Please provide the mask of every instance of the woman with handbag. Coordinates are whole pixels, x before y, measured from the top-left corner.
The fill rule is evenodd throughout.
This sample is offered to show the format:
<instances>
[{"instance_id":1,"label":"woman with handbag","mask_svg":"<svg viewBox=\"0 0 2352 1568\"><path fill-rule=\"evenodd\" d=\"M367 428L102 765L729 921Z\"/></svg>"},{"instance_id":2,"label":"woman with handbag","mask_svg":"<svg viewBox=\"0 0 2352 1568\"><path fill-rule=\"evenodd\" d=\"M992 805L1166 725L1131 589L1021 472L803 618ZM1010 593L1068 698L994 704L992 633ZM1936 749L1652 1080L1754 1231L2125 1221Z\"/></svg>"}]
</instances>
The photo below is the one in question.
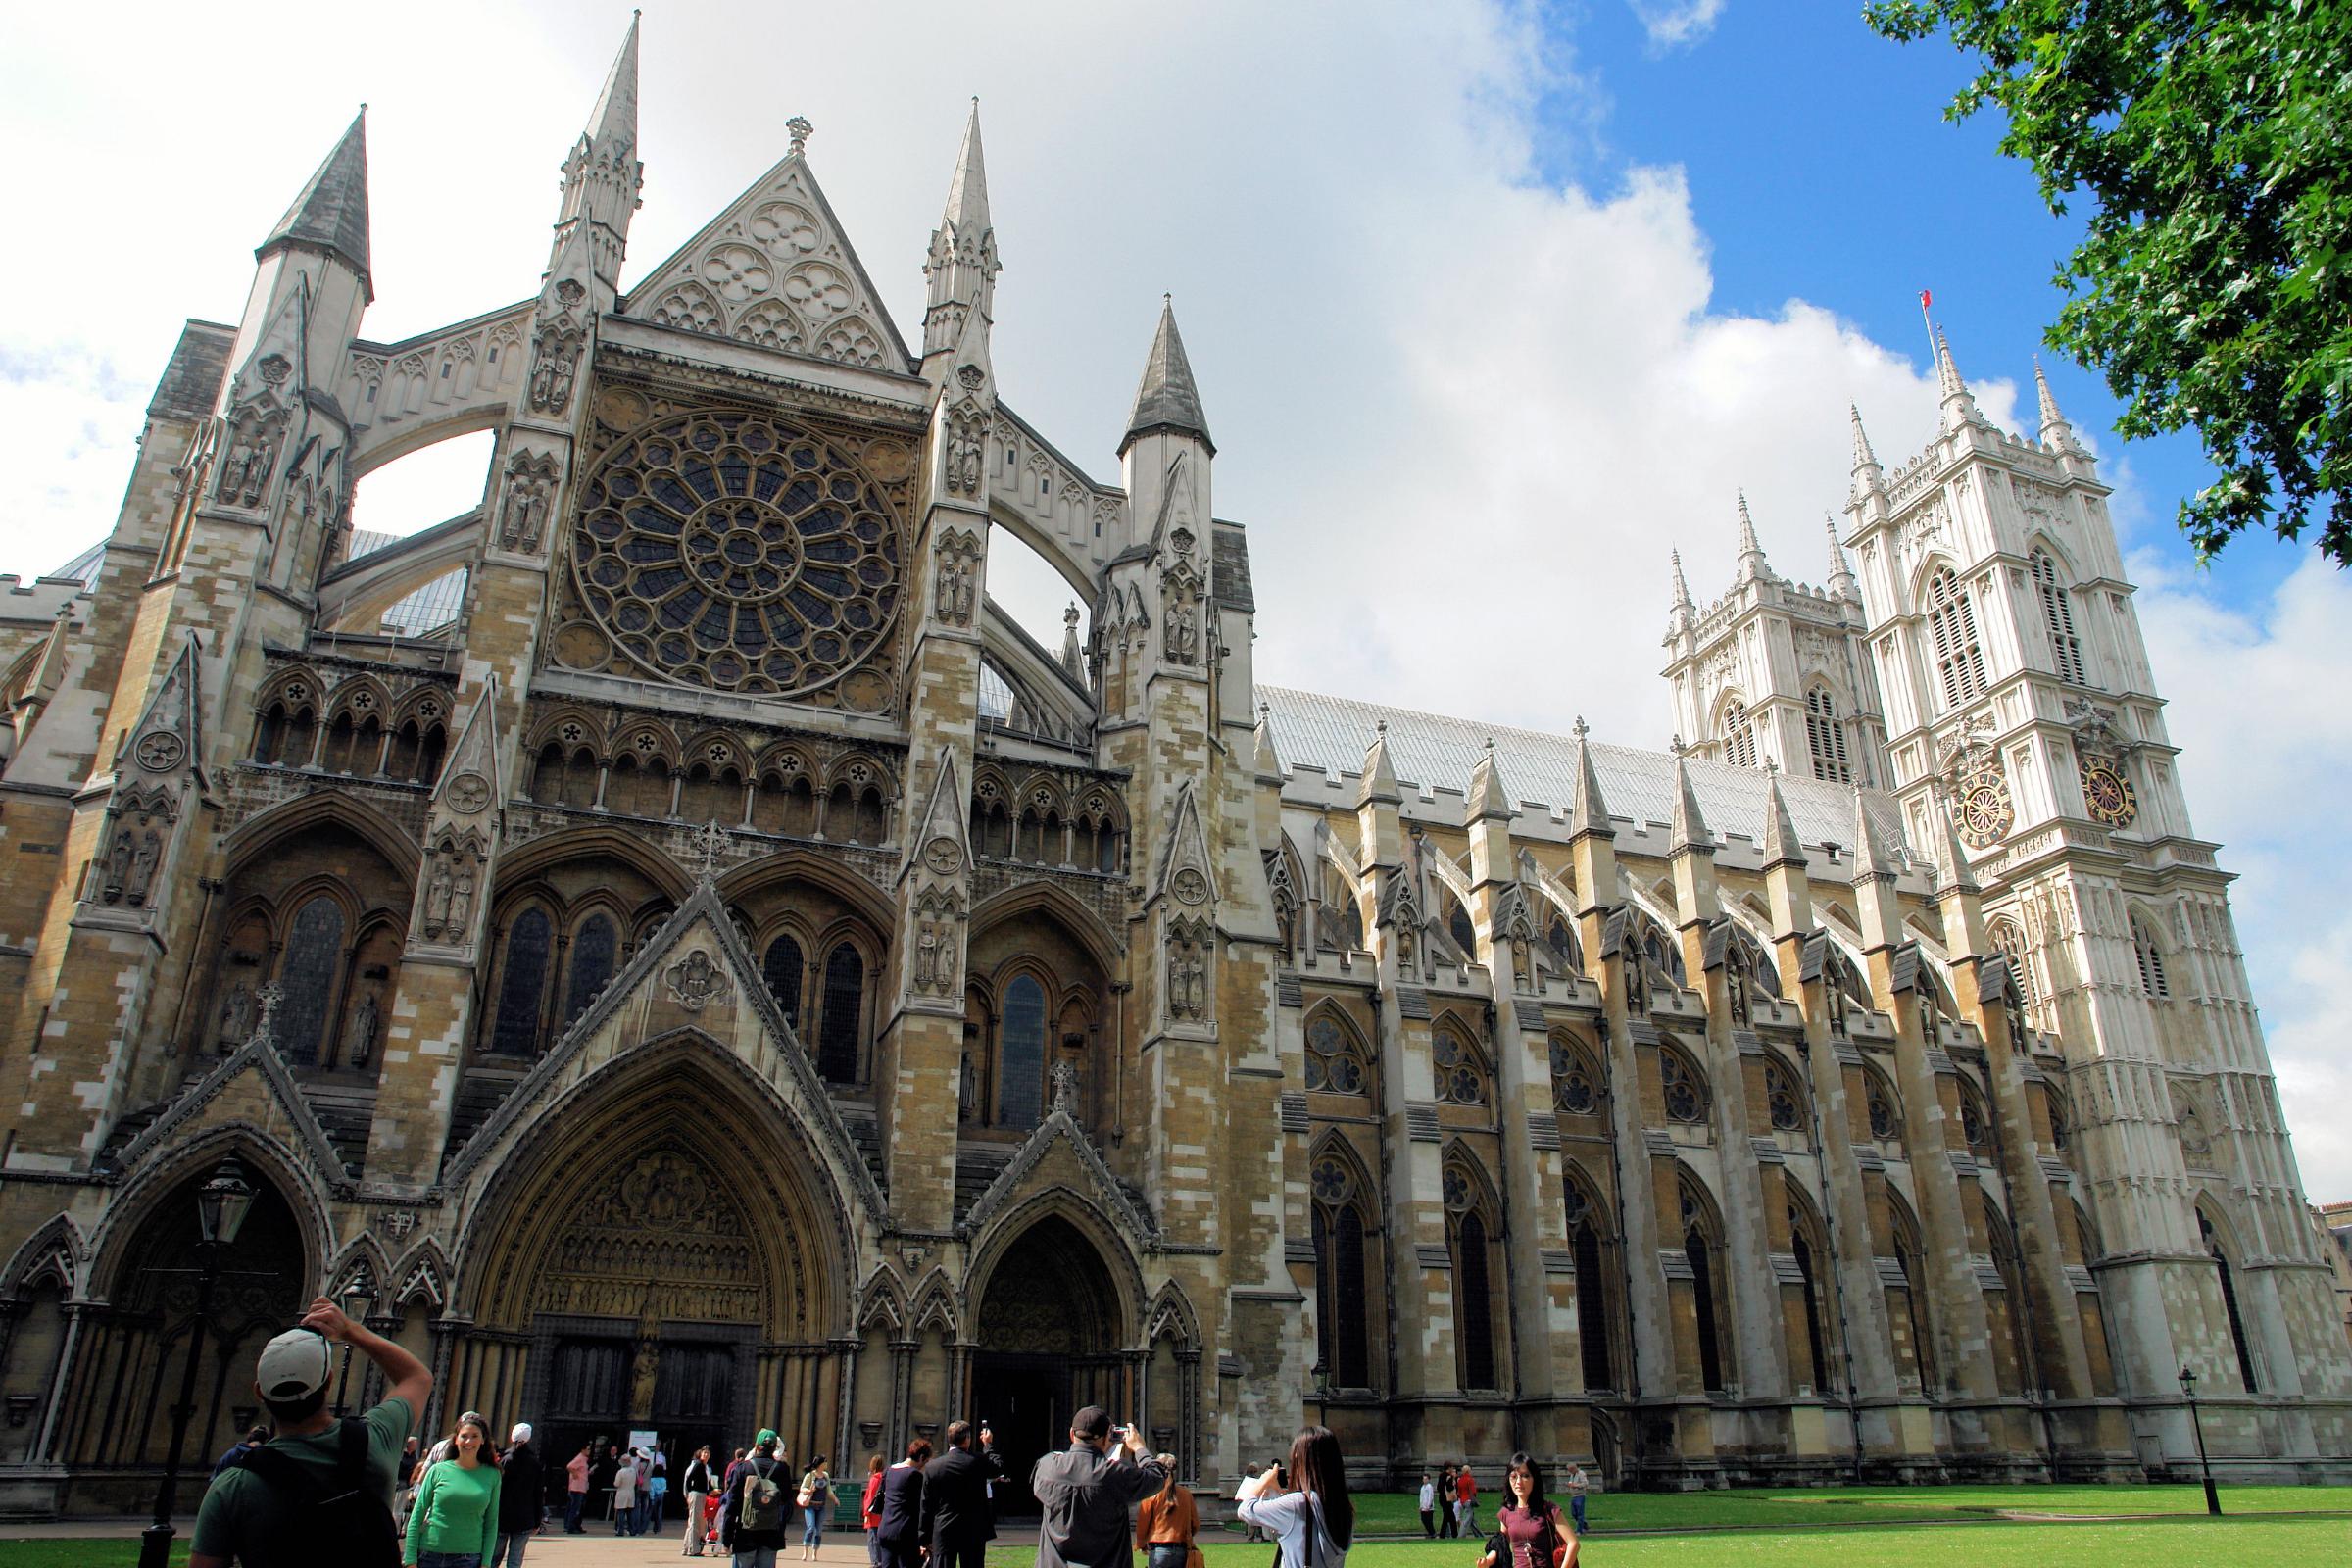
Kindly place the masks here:
<instances>
[{"instance_id":1,"label":"woman with handbag","mask_svg":"<svg viewBox=\"0 0 2352 1568\"><path fill-rule=\"evenodd\" d=\"M1497 1531L1478 1568L1576 1568L1580 1540L1564 1519L1559 1507L1545 1496L1541 1469L1532 1455L1524 1451L1513 1454L1505 1479L1506 1499L1497 1510Z\"/></svg>"},{"instance_id":2,"label":"woman with handbag","mask_svg":"<svg viewBox=\"0 0 2352 1568\"><path fill-rule=\"evenodd\" d=\"M817 1557L824 1520L832 1508L834 1499L826 1456L818 1455L801 1478L795 1503L803 1510L804 1521L802 1560L812 1561Z\"/></svg>"},{"instance_id":3,"label":"woman with handbag","mask_svg":"<svg viewBox=\"0 0 2352 1568\"><path fill-rule=\"evenodd\" d=\"M1143 1499L1138 1505L1135 1542L1146 1560L1145 1568L1200 1568L1202 1556L1194 1543L1200 1527L1200 1512L1192 1493L1177 1481L1177 1462L1172 1454L1157 1454L1154 1461L1166 1471L1167 1479L1161 1490Z\"/></svg>"},{"instance_id":4,"label":"woman with handbag","mask_svg":"<svg viewBox=\"0 0 2352 1568\"><path fill-rule=\"evenodd\" d=\"M1235 1494L1240 1518L1276 1536L1280 1568L1343 1568L1351 1540L1354 1514L1346 1480L1343 1457L1335 1436L1322 1426L1308 1426L1296 1436L1287 1460L1242 1482Z\"/></svg>"}]
</instances>

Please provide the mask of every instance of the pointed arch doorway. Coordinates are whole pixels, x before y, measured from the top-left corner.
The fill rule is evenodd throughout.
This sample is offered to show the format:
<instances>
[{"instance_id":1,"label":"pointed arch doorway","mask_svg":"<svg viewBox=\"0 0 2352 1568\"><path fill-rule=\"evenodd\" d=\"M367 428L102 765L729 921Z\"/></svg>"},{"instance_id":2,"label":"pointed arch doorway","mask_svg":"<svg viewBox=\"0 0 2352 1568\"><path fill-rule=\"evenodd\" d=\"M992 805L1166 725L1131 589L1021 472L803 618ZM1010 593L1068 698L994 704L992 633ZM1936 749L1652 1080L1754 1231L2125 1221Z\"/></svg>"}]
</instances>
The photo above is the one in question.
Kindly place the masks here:
<instances>
[{"instance_id":1,"label":"pointed arch doorway","mask_svg":"<svg viewBox=\"0 0 2352 1568\"><path fill-rule=\"evenodd\" d=\"M998 1512L1004 1517L1034 1517L1039 1509L1027 1480L1038 1457L1066 1446L1070 1419L1085 1404L1103 1404L1119 1420L1132 1397L1120 1294L1097 1246L1074 1225L1057 1215L1035 1222L997 1256L980 1298L969 1407L973 1421L991 1426L1007 1474L998 1493Z\"/></svg>"}]
</instances>

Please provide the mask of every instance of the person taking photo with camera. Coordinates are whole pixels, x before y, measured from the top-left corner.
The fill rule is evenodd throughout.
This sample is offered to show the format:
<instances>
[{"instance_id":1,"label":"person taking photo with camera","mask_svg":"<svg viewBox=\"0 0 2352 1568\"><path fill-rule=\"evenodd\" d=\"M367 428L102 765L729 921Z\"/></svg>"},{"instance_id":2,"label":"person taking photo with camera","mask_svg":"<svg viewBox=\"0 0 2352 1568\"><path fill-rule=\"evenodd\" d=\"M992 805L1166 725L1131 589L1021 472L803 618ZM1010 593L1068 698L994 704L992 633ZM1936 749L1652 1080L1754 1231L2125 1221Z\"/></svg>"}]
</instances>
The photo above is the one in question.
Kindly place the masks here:
<instances>
[{"instance_id":1,"label":"person taking photo with camera","mask_svg":"<svg viewBox=\"0 0 2352 1568\"><path fill-rule=\"evenodd\" d=\"M1157 1460L1148 1456L1139 1433L1132 1425L1114 1427L1104 1409L1090 1405L1078 1411L1069 1430L1070 1447L1039 1458L1033 1469L1030 1486L1042 1508L1036 1568L1121 1568L1129 1560L1128 1528L1131 1508L1139 1499L1163 1488L1168 1473Z\"/></svg>"},{"instance_id":2,"label":"person taking photo with camera","mask_svg":"<svg viewBox=\"0 0 2352 1568\"><path fill-rule=\"evenodd\" d=\"M333 1560L343 1568L397 1568L402 1552L390 1505L403 1452L433 1384L428 1367L405 1348L354 1322L329 1298L316 1298L297 1327L271 1338L260 1354L254 1388L279 1434L214 1478L199 1508L188 1568L226 1568L232 1560L249 1568L294 1568ZM372 1361L389 1388L385 1399L360 1417L337 1418L326 1413L325 1402L337 1344L349 1345Z\"/></svg>"}]
</instances>

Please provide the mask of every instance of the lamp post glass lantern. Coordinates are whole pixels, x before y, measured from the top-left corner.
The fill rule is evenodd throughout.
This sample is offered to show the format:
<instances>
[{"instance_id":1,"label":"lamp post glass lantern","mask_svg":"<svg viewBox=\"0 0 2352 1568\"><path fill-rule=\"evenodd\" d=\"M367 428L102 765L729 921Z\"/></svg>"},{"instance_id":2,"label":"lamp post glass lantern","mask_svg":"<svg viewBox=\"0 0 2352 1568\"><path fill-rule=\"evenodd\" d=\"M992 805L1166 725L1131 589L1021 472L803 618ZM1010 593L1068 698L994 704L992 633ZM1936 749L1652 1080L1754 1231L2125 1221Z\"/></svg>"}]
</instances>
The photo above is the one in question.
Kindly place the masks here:
<instances>
[{"instance_id":1,"label":"lamp post glass lantern","mask_svg":"<svg viewBox=\"0 0 2352 1568\"><path fill-rule=\"evenodd\" d=\"M172 1411L172 1439L157 1495L152 1524L142 1532L139 1568L167 1568L174 1533L172 1524L178 1472L195 1399L197 1372L221 1251L233 1245L254 1201L255 1191L241 1163L232 1156L221 1159L197 1194L199 1291L190 1325L179 1398Z\"/></svg>"},{"instance_id":2,"label":"lamp post glass lantern","mask_svg":"<svg viewBox=\"0 0 2352 1568\"><path fill-rule=\"evenodd\" d=\"M371 1276L363 1265L346 1286L342 1294L344 1310L347 1317L364 1325L371 1313L376 1299L376 1289ZM346 1397L353 1347L347 1341L343 1344L334 1411L338 1419L347 1413Z\"/></svg>"},{"instance_id":3,"label":"lamp post glass lantern","mask_svg":"<svg viewBox=\"0 0 2352 1568\"><path fill-rule=\"evenodd\" d=\"M2201 1417L2195 1396L2196 1377L2191 1367L2183 1363L2179 1375L2179 1380L2189 1407L2199 1459L2208 1514L2219 1517L2222 1512L2202 1432Z\"/></svg>"}]
</instances>

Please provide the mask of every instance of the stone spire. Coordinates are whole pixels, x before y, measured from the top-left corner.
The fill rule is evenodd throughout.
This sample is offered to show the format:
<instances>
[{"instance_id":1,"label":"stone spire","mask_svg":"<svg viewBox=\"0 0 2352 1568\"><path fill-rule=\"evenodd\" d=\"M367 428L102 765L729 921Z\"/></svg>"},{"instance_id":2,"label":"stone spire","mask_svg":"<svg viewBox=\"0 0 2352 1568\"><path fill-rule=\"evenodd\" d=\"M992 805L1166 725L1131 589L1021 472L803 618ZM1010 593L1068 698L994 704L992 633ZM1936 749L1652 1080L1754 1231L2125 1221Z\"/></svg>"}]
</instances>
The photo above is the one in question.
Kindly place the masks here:
<instances>
[{"instance_id":1,"label":"stone spire","mask_svg":"<svg viewBox=\"0 0 2352 1568\"><path fill-rule=\"evenodd\" d=\"M1852 489L1856 495L1884 487L1884 469L1876 456L1859 415L1857 406L1849 404L1852 455L1851 462Z\"/></svg>"},{"instance_id":2,"label":"stone spire","mask_svg":"<svg viewBox=\"0 0 2352 1568\"><path fill-rule=\"evenodd\" d=\"M368 301L372 302L365 119L365 106L256 252L257 262L286 248L301 246L325 252L344 262L359 276Z\"/></svg>"},{"instance_id":3,"label":"stone spire","mask_svg":"<svg viewBox=\"0 0 2352 1568\"><path fill-rule=\"evenodd\" d=\"M1696 618L1696 612L1677 548L1670 552L1673 596L1669 618L1669 636L1688 630Z\"/></svg>"},{"instance_id":4,"label":"stone spire","mask_svg":"<svg viewBox=\"0 0 2352 1568\"><path fill-rule=\"evenodd\" d=\"M584 126L562 165L563 198L550 264L551 272L560 269L564 248L585 233L594 277L608 290L615 287L629 225L642 188L643 164L636 158L640 22L634 14L620 49Z\"/></svg>"},{"instance_id":5,"label":"stone spire","mask_svg":"<svg viewBox=\"0 0 2352 1568\"><path fill-rule=\"evenodd\" d=\"M1379 802L1395 805L1400 802L1399 786L1389 754L1386 722L1382 720L1367 751L1360 774L1359 804Z\"/></svg>"},{"instance_id":6,"label":"stone spire","mask_svg":"<svg viewBox=\"0 0 2352 1568\"><path fill-rule=\"evenodd\" d=\"M2043 445L2063 450L2074 446L2074 435L2071 424L2060 411L2037 355L2034 360L2034 372L2039 414L2039 439Z\"/></svg>"},{"instance_id":7,"label":"stone spire","mask_svg":"<svg viewBox=\"0 0 2352 1568\"><path fill-rule=\"evenodd\" d=\"M1163 310L1133 406L1128 427L1119 449L1121 456L1142 436L1156 431L1167 431L1200 440L1213 457L1214 450L1191 368L1173 317L1171 296L1163 296Z\"/></svg>"},{"instance_id":8,"label":"stone spire","mask_svg":"<svg viewBox=\"0 0 2352 1568\"><path fill-rule=\"evenodd\" d=\"M1898 868L1879 827L1869 811L1865 798L1858 790L1855 794L1856 814L1855 839L1853 848L1852 878L1857 885L1869 880L1883 878L1891 879L1898 873Z\"/></svg>"},{"instance_id":9,"label":"stone spire","mask_svg":"<svg viewBox=\"0 0 2352 1568\"><path fill-rule=\"evenodd\" d=\"M1570 819L1570 839L1592 835L1614 838L1609 812L1586 738L1586 727L1581 716L1576 725L1578 748L1578 770Z\"/></svg>"},{"instance_id":10,"label":"stone spire","mask_svg":"<svg viewBox=\"0 0 2352 1568\"><path fill-rule=\"evenodd\" d=\"M1490 737L1479 760L1474 765L1467 790L1470 819L1498 818L1508 820L1513 814L1508 794L1500 781L1494 743Z\"/></svg>"},{"instance_id":11,"label":"stone spire","mask_svg":"<svg viewBox=\"0 0 2352 1568\"><path fill-rule=\"evenodd\" d=\"M934 229L924 265L928 290L924 321L924 357L952 348L960 336L964 315L976 307L983 318L993 321L993 282L1002 270L990 216L977 97L973 99L940 224Z\"/></svg>"},{"instance_id":12,"label":"stone spire","mask_svg":"<svg viewBox=\"0 0 2352 1568\"><path fill-rule=\"evenodd\" d=\"M1859 587L1839 537L1834 515L1825 512L1825 529L1828 539L1831 571L1825 585L1828 591L1839 597L1851 600L1859 600Z\"/></svg>"},{"instance_id":13,"label":"stone spire","mask_svg":"<svg viewBox=\"0 0 2352 1568\"><path fill-rule=\"evenodd\" d=\"M1259 780L1269 780L1279 783L1284 774L1271 725L1270 705L1260 703L1259 717L1253 733L1253 771Z\"/></svg>"},{"instance_id":14,"label":"stone spire","mask_svg":"<svg viewBox=\"0 0 2352 1568\"><path fill-rule=\"evenodd\" d=\"M1714 842L1700 808L1689 773L1687 758L1679 753L1674 760L1675 794L1671 811L1669 855L1678 854L1688 849L1713 849Z\"/></svg>"},{"instance_id":15,"label":"stone spire","mask_svg":"<svg viewBox=\"0 0 2352 1568\"><path fill-rule=\"evenodd\" d=\"M1078 631L1080 612L1074 601L1066 607L1064 616L1065 633L1059 660L1064 670L1083 685L1086 680L1083 656Z\"/></svg>"},{"instance_id":16,"label":"stone spire","mask_svg":"<svg viewBox=\"0 0 2352 1568\"><path fill-rule=\"evenodd\" d=\"M1768 871L1776 866L1786 864L1804 866L1807 862L1775 769L1769 773L1767 814L1758 847L1763 868Z\"/></svg>"},{"instance_id":17,"label":"stone spire","mask_svg":"<svg viewBox=\"0 0 2352 1568\"><path fill-rule=\"evenodd\" d=\"M1758 540L1743 488L1738 492L1739 534L1739 579L1743 582L1765 576L1769 570L1764 553Z\"/></svg>"},{"instance_id":18,"label":"stone spire","mask_svg":"<svg viewBox=\"0 0 2352 1568\"><path fill-rule=\"evenodd\" d=\"M1964 424L1981 421L1982 416L1970 390L1958 371L1945 335L1938 327L1935 336L1936 368L1941 407L1941 428L1947 432Z\"/></svg>"}]
</instances>

